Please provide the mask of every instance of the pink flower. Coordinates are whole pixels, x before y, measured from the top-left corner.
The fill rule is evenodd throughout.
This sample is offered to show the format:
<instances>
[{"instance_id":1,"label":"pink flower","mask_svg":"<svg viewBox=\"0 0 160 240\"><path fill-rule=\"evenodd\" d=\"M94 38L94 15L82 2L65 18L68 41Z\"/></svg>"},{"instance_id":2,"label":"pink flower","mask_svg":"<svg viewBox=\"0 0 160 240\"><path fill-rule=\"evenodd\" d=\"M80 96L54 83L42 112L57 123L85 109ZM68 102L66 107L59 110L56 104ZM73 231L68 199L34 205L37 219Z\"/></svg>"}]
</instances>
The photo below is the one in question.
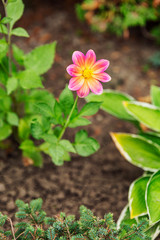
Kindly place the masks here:
<instances>
[{"instance_id":1,"label":"pink flower","mask_svg":"<svg viewBox=\"0 0 160 240\"><path fill-rule=\"evenodd\" d=\"M105 82L111 81L111 77L105 72L104 71L108 68L109 64L108 60L103 59L96 61L96 56L94 50L90 50L86 53L86 57L82 52L78 51L75 51L72 56L73 64L69 65L67 69L68 74L72 76L72 77L69 82L69 89L73 91L77 91L78 96L82 98L86 97L89 94L90 90L94 93L98 95L102 94L103 90L102 84L98 81Z\"/></svg>"}]
</instances>

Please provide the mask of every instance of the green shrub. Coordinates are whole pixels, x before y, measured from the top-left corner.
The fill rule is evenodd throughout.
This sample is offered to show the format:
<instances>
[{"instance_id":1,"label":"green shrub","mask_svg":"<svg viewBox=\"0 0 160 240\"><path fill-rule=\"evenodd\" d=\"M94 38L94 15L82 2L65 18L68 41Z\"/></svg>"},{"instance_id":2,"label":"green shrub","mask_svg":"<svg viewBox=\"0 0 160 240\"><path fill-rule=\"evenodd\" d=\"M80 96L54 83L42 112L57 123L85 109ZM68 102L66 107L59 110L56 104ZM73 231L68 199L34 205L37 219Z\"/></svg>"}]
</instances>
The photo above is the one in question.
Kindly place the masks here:
<instances>
[{"instance_id":1,"label":"green shrub","mask_svg":"<svg viewBox=\"0 0 160 240\"><path fill-rule=\"evenodd\" d=\"M111 0L83 0L82 4L76 4L76 10L78 18L82 21L86 20L91 26L92 30L97 30L102 32L106 31L110 31L118 36L122 36L123 34L128 36L128 31L130 27L140 26L145 27L148 22L154 23L155 22L154 26L150 29L151 35L156 38L157 41L160 42L159 17L160 19L160 5L158 1L152 0L146 0L148 1L143 0L139 1L140 0L128 0L124 1L120 0L121 1Z\"/></svg>"},{"instance_id":2,"label":"green shrub","mask_svg":"<svg viewBox=\"0 0 160 240\"><path fill-rule=\"evenodd\" d=\"M103 219L94 216L92 212L84 206L80 206L80 219L76 220L74 215L67 216L63 212L53 217L47 217L45 212L41 209L42 205L42 199L31 200L30 204L27 204L20 200L17 200L16 203L19 209L15 216L19 219L19 222L14 225L11 219L1 213L0 214L0 240L10 240L12 239L21 240L25 239L30 240L38 240L42 239L47 240L75 240L79 239L102 240L108 239L106 240L122 240L126 239L135 240L139 240L143 239L147 240L152 239L147 236L145 232L148 226L147 220L143 219L133 223L126 223L122 224L119 230L116 229L116 225L113 219L112 214L106 214ZM9 221L11 229L4 230L4 225L7 220Z\"/></svg>"},{"instance_id":3,"label":"green shrub","mask_svg":"<svg viewBox=\"0 0 160 240\"><path fill-rule=\"evenodd\" d=\"M118 133L111 133L112 138L120 152L125 158L128 161L134 165L140 167L145 171L142 177L139 178L132 183L129 190L129 207L124 209L122 220L123 222L124 215L126 219L134 219L138 217L145 216L149 217L149 224L153 232L152 240L160 233L160 186L159 188L160 180L160 88L156 86L151 86L151 103L139 102L134 99L130 96L120 92L112 90L107 90L100 96L94 96L91 94L87 97L87 101L103 101L101 108L105 111L121 119L126 120L134 124L138 130L138 134Z\"/></svg>"},{"instance_id":4,"label":"green shrub","mask_svg":"<svg viewBox=\"0 0 160 240\"><path fill-rule=\"evenodd\" d=\"M54 164L61 165L66 161L70 161L70 153L77 153L82 156L88 156L99 150L99 144L95 139L88 137L88 133L83 129L76 133L75 139L72 143L67 139L62 139L67 127L73 128L90 124L91 122L85 117L96 113L100 107L100 103L85 104L80 111L77 106L77 97L75 101L72 93L67 85L60 95L58 101L51 93L44 89L43 82L43 74L49 70L54 62L56 43L55 41L48 44L37 47L27 54L11 41L12 36L29 37L25 29L18 27L14 28L14 24L19 20L23 13L24 7L22 0L2 0L6 15L4 18L0 18L0 32L3 33L0 42L0 143L12 135L19 145L19 147L22 151L22 155L26 165L33 164L36 166L42 166L43 162L42 157L42 153L48 154L51 158ZM79 140L83 135L83 141ZM5 142L3 142L2 146L5 147Z\"/></svg>"}]
</instances>

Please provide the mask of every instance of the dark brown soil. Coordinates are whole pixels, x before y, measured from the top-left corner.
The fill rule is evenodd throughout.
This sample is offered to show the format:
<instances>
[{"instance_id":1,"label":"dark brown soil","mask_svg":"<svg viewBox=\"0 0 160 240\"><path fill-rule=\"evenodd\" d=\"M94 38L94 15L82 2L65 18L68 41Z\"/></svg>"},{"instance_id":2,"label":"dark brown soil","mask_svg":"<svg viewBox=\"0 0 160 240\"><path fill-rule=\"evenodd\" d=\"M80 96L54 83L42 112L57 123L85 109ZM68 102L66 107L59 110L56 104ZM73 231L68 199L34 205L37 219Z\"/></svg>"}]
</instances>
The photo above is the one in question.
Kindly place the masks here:
<instances>
[{"instance_id":1,"label":"dark brown soil","mask_svg":"<svg viewBox=\"0 0 160 240\"><path fill-rule=\"evenodd\" d=\"M83 204L90 208L97 215L101 217L107 212L113 212L116 220L127 201L128 190L130 183L142 174L142 170L139 169L126 162L117 150L110 137L109 132L116 131L135 132L134 127L130 124L119 120L100 110L99 113L92 117L93 124L86 128L91 136L95 137L100 142L101 146L99 151L91 157L85 158L73 156L71 162L66 162L64 166L58 167L53 164L48 157L44 156L44 167L40 169L32 166L26 167L23 166L20 153L14 146L15 151L7 155L4 151L0 150L0 211L8 214L12 216L16 209L14 203L16 199L21 199L27 202L34 198L42 197L44 204L44 208L50 216L60 211L64 211L68 214L74 214L78 215L78 207ZM56 8L49 2L45 5L27 9L19 25L26 27L30 35L30 39L14 39L14 41L27 52L36 46L53 40L57 40L57 52L54 64L52 68L45 76L45 87L57 97L69 79L65 69L71 62L71 55L73 51L78 50L85 52L89 49L94 49L99 59L104 58L110 60L110 66L108 72L112 77L112 81L108 84L104 84L104 88L110 88L124 91L132 95L136 98L149 95L149 88L151 84L158 84L160 70L151 68L144 72L144 67L147 63L147 59L155 52L157 47L141 36L133 36L128 40L119 39L96 33L91 33L86 24L80 24L75 17L73 7L67 10L63 8ZM66 134L72 140L74 135L71 128ZM80 100L80 104L84 104L84 100Z\"/></svg>"}]
</instances>

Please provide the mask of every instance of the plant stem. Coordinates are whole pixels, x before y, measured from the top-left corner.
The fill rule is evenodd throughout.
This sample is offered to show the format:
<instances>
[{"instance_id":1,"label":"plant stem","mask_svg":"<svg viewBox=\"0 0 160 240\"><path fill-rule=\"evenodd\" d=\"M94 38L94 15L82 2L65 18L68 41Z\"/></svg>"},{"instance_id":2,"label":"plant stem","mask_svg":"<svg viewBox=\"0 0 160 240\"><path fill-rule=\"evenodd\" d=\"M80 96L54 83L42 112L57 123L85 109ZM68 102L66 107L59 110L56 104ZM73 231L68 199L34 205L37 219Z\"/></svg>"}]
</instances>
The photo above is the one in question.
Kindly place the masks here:
<instances>
[{"instance_id":1,"label":"plant stem","mask_svg":"<svg viewBox=\"0 0 160 240\"><path fill-rule=\"evenodd\" d=\"M78 94L77 96L74 103L69 115L68 116L66 120L65 125L64 125L60 134L58 138L58 143L62 137L63 136L65 131L68 126L70 119L76 106L78 99Z\"/></svg>"},{"instance_id":2,"label":"plant stem","mask_svg":"<svg viewBox=\"0 0 160 240\"><path fill-rule=\"evenodd\" d=\"M10 77L12 73L11 58L12 58L11 53L11 30L10 23L7 23L8 33L8 58L9 60L8 65L9 71L9 75ZM8 3L8 0L6 2L3 0L2 1L4 6L5 12L5 16L8 17L7 11L6 7Z\"/></svg>"}]
</instances>

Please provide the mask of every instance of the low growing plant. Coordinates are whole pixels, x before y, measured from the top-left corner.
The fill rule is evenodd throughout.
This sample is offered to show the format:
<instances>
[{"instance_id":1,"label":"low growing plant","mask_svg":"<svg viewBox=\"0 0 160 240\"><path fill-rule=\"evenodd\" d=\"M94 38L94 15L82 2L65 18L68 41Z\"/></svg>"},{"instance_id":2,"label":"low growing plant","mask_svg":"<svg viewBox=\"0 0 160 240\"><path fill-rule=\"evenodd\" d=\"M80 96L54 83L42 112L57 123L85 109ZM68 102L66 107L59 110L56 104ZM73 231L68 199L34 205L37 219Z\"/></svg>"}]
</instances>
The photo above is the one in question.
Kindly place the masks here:
<instances>
[{"instance_id":1,"label":"low growing plant","mask_svg":"<svg viewBox=\"0 0 160 240\"><path fill-rule=\"evenodd\" d=\"M6 16L0 19L0 31L2 34L0 41L0 136L1 146L6 147L3 141L13 134L19 145L19 147L22 151L23 158L26 164L33 164L36 166L42 166L42 152L48 154L56 165L62 165L64 161L70 161L70 153L76 153L82 156L89 156L99 149L99 145L96 140L88 136L87 131L83 130L78 131L75 136L75 140L71 143L68 139L61 139L64 135L66 128L73 128L81 126L85 126L91 123L85 116L89 116L95 114L100 107L100 103L94 102L86 104L78 111L77 103L78 97L84 97L88 94L90 90L97 94L101 94L103 90L102 86L98 81L106 82L110 80L109 74L103 72L108 68L109 60L100 60L96 62L96 56L93 50L89 50L86 55L78 51L74 52L72 57L74 64L68 66L67 71L72 77L69 83L69 88L74 91L77 91L77 95L76 100L67 85L60 95L58 100L49 92L43 89L43 74L48 71L53 64L55 53L56 42L37 47L26 55L24 51L14 44L13 45L11 40L12 36L29 37L25 29L18 27L14 28L15 24L23 14L24 6L22 0L2 0ZM91 78L93 74L95 78Z\"/></svg>"},{"instance_id":2,"label":"low growing plant","mask_svg":"<svg viewBox=\"0 0 160 240\"><path fill-rule=\"evenodd\" d=\"M83 0L82 3L76 5L76 10L78 18L82 21L86 20L89 24L93 30L99 31L101 32L108 31L117 35L118 36L123 36L128 37L129 33L129 29L132 27L139 26L144 28L145 35L155 38L158 43L160 42L160 27L159 23L160 11L160 5L159 1L155 0L128 0L124 1L122 0L119 1L115 0ZM146 31L147 23L152 22L152 27L149 29L150 33Z\"/></svg>"},{"instance_id":3,"label":"low growing plant","mask_svg":"<svg viewBox=\"0 0 160 240\"><path fill-rule=\"evenodd\" d=\"M145 171L142 177L139 178L132 183L129 190L129 201L128 205L123 212L120 218L120 222L129 219L141 218L144 216L148 217L150 228L153 234L151 239L155 239L160 232L160 186L159 188L160 180L160 88L156 86L151 86L151 97L147 98L151 103L137 101L132 97L121 92L111 90L107 90L100 96L89 95L86 101L103 101L101 108L114 116L132 123L137 127L138 132L137 134L119 133L111 133L112 138L120 152L125 158L128 161L134 165L140 167Z\"/></svg>"},{"instance_id":4,"label":"low growing plant","mask_svg":"<svg viewBox=\"0 0 160 240\"><path fill-rule=\"evenodd\" d=\"M76 220L74 215L66 216L66 214L62 212L54 217L47 217L45 211L41 210L42 204L42 199L31 200L30 204L27 204L20 200L17 200L16 203L19 209L15 216L19 219L19 223L13 224L12 220L5 215L0 212L0 240L21 240L25 239L30 240L60 240L76 240L80 239L91 240L129 240L147 240L152 239L146 235L146 231L148 226L148 222L144 219L139 221L138 223L134 223L131 225L126 223L121 225L119 230L116 229L116 225L114 221L111 213L105 215L103 219L94 216L92 212L84 206L80 206L80 219ZM4 231L5 224L8 219L10 225Z\"/></svg>"}]
</instances>

